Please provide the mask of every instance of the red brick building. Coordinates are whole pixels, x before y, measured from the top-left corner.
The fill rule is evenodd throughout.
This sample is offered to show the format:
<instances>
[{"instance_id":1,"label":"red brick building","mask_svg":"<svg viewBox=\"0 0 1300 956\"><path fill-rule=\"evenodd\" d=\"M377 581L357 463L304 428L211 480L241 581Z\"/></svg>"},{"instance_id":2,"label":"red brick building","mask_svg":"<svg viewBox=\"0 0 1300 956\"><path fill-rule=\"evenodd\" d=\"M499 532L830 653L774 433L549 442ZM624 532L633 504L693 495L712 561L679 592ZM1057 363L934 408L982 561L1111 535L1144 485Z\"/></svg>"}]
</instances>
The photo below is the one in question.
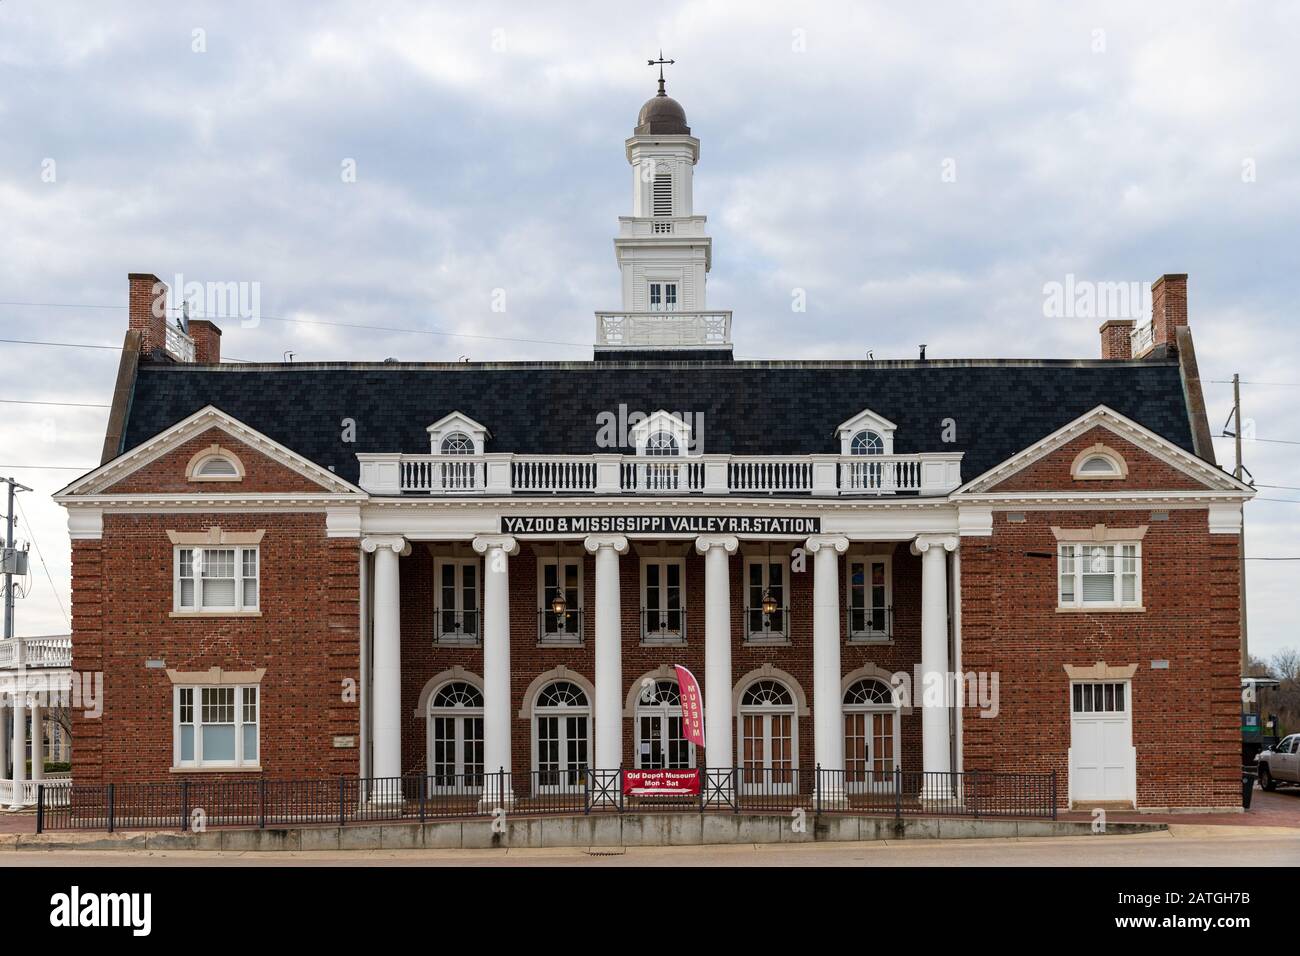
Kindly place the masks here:
<instances>
[{"instance_id":1,"label":"red brick building","mask_svg":"<svg viewBox=\"0 0 1300 956\"><path fill-rule=\"evenodd\" d=\"M926 773L924 787L951 798L970 771L1057 772L1059 805L1123 804L1141 807L1238 807L1239 555L1242 505L1252 492L1216 465L1201 397L1182 274L1157 280L1150 328L1112 320L1102 324L1102 360L735 361L729 314L704 305L712 245L691 205L691 176L700 151L679 105L661 93L644 106L626 153L640 173L615 246L624 281L624 310L599 314L592 362L221 364L220 331L211 322L169 329L155 276L130 276L130 325L101 467L60 491L73 536L73 669L104 673L103 716L76 719L73 775L78 782L426 775L433 786L485 787L484 773L510 770L507 799L579 785L589 769L735 767L754 789L806 791L814 767L836 772L831 790L867 792L903 773ZM704 689L704 747L685 740L673 664L691 668Z\"/></svg>"}]
</instances>

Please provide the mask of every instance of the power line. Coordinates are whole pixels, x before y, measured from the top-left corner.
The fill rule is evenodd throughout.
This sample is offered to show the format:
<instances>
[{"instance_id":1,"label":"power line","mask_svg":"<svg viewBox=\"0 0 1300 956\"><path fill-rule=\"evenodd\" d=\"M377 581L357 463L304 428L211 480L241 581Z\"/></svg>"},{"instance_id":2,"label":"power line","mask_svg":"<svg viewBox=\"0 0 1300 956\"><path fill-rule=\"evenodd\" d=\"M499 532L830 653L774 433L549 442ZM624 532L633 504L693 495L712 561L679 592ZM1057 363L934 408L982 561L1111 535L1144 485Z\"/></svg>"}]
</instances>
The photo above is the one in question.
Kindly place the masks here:
<instances>
[{"instance_id":1,"label":"power line","mask_svg":"<svg viewBox=\"0 0 1300 956\"><path fill-rule=\"evenodd\" d=\"M0 404L10 404L44 406L75 407L84 408L110 408L110 405L101 403L84 403L62 402L27 400L18 400L0 399Z\"/></svg>"},{"instance_id":2,"label":"power line","mask_svg":"<svg viewBox=\"0 0 1300 956\"><path fill-rule=\"evenodd\" d=\"M43 556L34 527L26 515L20 500L15 499L33 545L36 549L38 557L61 612L70 629L71 624L69 615L63 604L61 597L50 573L48 565Z\"/></svg>"},{"instance_id":3,"label":"power line","mask_svg":"<svg viewBox=\"0 0 1300 956\"><path fill-rule=\"evenodd\" d=\"M84 467L82 466L60 465L34 465L12 464L0 464L0 468L7 469L51 470L70 470L89 471L99 466Z\"/></svg>"},{"instance_id":4,"label":"power line","mask_svg":"<svg viewBox=\"0 0 1300 956\"><path fill-rule=\"evenodd\" d=\"M40 346L65 347L121 351L123 346L117 346L94 344L44 341L11 339L0 339L0 343Z\"/></svg>"}]
</instances>

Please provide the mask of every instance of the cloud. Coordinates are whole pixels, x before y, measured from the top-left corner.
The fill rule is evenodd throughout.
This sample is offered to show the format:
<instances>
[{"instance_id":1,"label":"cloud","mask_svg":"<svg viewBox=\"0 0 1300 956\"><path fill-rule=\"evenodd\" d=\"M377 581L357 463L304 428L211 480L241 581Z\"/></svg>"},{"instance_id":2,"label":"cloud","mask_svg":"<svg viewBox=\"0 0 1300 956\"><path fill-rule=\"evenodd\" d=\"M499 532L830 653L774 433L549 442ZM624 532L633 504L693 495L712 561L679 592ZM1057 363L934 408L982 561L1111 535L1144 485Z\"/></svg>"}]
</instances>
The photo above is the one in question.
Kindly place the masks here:
<instances>
[{"instance_id":1,"label":"cloud","mask_svg":"<svg viewBox=\"0 0 1300 956\"><path fill-rule=\"evenodd\" d=\"M224 352L242 359L429 358L586 358L597 311L620 301L611 238L630 204L623 141L654 82L644 60L660 48L678 60L667 80L703 143L695 196L715 239L710 305L734 310L738 355L912 357L921 341L933 356L1067 357L1099 354L1094 321L1043 319L1043 284L1071 275L1103 281L1149 281L1164 271L1190 273L1190 310L1214 425L1227 415L1231 372L1262 382L1297 381L1294 254L1300 198L1300 76L1291 47L1300 16L1294 7L1212 3L929 5L922 11L890 4L664 3L631 19L611 4L487 4L436 10L415 2L355 5L339 1L302 6L210 2L139 12L91 3L0 6L0 300L82 304L80 308L0 306L2 337L118 344L125 322L125 272L259 283L266 320L253 329L225 324ZM1 465L97 463L104 411L6 405L0 415ZM109 401L117 353L3 345L3 398ZM1251 563L1251 645L1264 652L1288 644L1295 564ZM66 602L68 542L62 514L47 498L71 473L23 470L32 522ZM1300 505L1259 502L1248 508L1252 554L1294 553ZM1297 389L1248 385L1244 397L1261 437L1300 440L1291 410ZM1300 446L1253 444L1247 462L1261 483L1299 485ZM54 594L40 582L18 611L26 633L64 628ZM283 319L437 330L494 339L366 331ZM808 313L791 312L794 289L806 294ZM490 309L496 289L505 290L506 312Z\"/></svg>"}]
</instances>

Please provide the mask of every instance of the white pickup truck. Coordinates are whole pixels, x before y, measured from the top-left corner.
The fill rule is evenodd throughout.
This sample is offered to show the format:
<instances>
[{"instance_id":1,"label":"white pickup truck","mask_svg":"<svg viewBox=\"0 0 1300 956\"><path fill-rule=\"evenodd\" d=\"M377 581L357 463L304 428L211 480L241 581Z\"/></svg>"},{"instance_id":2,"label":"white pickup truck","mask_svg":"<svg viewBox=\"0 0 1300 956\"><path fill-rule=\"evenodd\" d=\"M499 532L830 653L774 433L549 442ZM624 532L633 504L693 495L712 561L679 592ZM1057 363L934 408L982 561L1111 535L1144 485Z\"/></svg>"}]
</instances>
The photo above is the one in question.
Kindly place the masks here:
<instances>
[{"instance_id":1,"label":"white pickup truck","mask_svg":"<svg viewBox=\"0 0 1300 956\"><path fill-rule=\"evenodd\" d=\"M1257 774L1260 787L1264 790L1270 791L1275 789L1278 783L1300 783L1300 734L1293 734L1281 740L1274 748L1262 750L1258 756Z\"/></svg>"}]
</instances>

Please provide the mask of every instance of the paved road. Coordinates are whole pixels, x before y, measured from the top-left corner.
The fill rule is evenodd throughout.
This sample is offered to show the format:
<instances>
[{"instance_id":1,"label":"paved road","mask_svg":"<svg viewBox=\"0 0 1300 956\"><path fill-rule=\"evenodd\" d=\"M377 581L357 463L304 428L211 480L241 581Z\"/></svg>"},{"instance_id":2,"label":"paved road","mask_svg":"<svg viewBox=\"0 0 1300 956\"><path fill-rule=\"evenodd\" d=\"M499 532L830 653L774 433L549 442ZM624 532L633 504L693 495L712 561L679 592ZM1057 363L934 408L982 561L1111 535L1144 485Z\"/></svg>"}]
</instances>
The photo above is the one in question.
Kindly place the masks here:
<instances>
[{"instance_id":1,"label":"paved road","mask_svg":"<svg viewBox=\"0 0 1300 956\"><path fill-rule=\"evenodd\" d=\"M588 852L580 849L452 850L245 853L137 851L0 851L0 866L340 866L578 866L601 867L709 865L720 866L965 866L1126 866L1300 866L1300 829L1176 826L1170 832L1137 835L1007 840L944 840L773 846L769 845L613 849Z\"/></svg>"}]
</instances>

